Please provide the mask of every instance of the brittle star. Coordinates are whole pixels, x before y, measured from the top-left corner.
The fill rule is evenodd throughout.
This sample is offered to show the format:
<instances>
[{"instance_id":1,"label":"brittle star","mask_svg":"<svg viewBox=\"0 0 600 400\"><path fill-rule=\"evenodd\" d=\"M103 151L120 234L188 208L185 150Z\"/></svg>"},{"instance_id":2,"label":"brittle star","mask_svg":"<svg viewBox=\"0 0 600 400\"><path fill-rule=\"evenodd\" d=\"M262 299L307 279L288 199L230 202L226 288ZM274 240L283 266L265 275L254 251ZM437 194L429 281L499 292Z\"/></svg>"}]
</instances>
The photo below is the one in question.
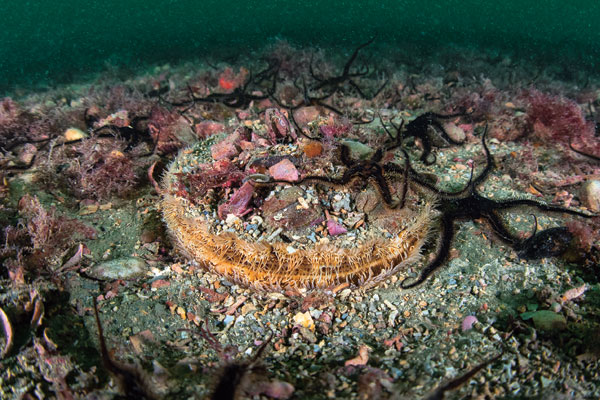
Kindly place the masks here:
<instances>
[{"instance_id":1,"label":"brittle star","mask_svg":"<svg viewBox=\"0 0 600 400\"><path fill-rule=\"evenodd\" d=\"M312 78L318 82L311 90L317 90L325 88L329 88L332 94L339 90L342 84L346 82L356 90L363 99L372 99L378 95L387 84L388 80L385 81L372 96L367 96L354 81L353 78L365 76L369 74L369 70L368 66L363 70L352 73L350 71L351 67L358 55L359 51L373 43L375 36L368 41L358 46L353 53L344 66L341 75L325 78L317 77L314 72L312 58L309 66L309 70Z\"/></svg>"},{"instance_id":2,"label":"brittle star","mask_svg":"<svg viewBox=\"0 0 600 400\"><path fill-rule=\"evenodd\" d=\"M485 141L487 130L487 125L482 137L482 143L486 158L486 166L479 176L473 178L473 171L467 186L459 192L449 192L438 189L426 180L411 167L408 158L409 179L418 185L435 193L438 198L437 208L441 215L440 243L434 258L420 273L419 277L412 282L405 280L401 283L401 288L412 288L422 283L438 268L445 262L449 255L455 232L454 223L459 220L470 220L485 219L499 238L512 246L525 258L538 258L557 255L561 254L572 237L566 228L552 228L538 232L534 230L533 234L527 239L523 239L511 233L503 221L498 211L524 206L534 207L542 211L557 212L587 218L596 216L584 212L544 203L529 199L517 199L493 200L483 196L477 191L477 187L485 181L494 167L493 159Z\"/></svg>"}]
</instances>

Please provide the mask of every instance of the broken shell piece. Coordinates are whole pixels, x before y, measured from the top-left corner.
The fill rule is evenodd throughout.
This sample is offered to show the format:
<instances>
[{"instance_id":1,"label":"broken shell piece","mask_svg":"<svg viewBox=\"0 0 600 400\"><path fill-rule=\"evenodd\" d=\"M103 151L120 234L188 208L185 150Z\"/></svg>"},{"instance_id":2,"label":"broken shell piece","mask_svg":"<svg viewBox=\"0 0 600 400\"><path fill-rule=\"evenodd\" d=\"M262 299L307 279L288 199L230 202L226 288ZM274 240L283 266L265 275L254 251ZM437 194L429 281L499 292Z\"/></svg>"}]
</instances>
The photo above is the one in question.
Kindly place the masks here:
<instances>
[{"instance_id":1,"label":"broken shell piece","mask_svg":"<svg viewBox=\"0 0 600 400\"><path fill-rule=\"evenodd\" d=\"M342 225L338 223L332 219L327 220L327 228L328 232L331 236L335 236L347 233L347 229Z\"/></svg>"},{"instance_id":2,"label":"broken shell piece","mask_svg":"<svg viewBox=\"0 0 600 400\"><path fill-rule=\"evenodd\" d=\"M43 338L47 348L51 351L55 351L58 349L58 345L49 337L48 332L48 328L45 328L43 331Z\"/></svg>"},{"instance_id":3,"label":"broken shell piece","mask_svg":"<svg viewBox=\"0 0 600 400\"><path fill-rule=\"evenodd\" d=\"M0 358L4 358L10 351L12 347L13 341L13 333L12 326L8 317L4 311L0 306L0 321L2 325L5 337L5 343L4 347L0 353Z\"/></svg>"},{"instance_id":4,"label":"broken shell piece","mask_svg":"<svg viewBox=\"0 0 600 400\"><path fill-rule=\"evenodd\" d=\"M85 138L89 136L86 133L81 130L77 128L70 128L65 131L63 135L66 142L70 142L80 140Z\"/></svg>"},{"instance_id":5,"label":"broken shell piece","mask_svg":"<svg viewBox=\"0 0 600 400\"><path fill-rule=\"evenodd\" d=\"M366 365L369 359L369 354L370 348L366 345L362 344L359 348L358 352L358 356L352 359L347 360L344 365L347 366L361 366Z\"/></svg>"},{"instance_id":6,"label":"broken shell piece","mask_svg":"<svg viewBox=\"0 0 600 400\"><path fill-rule=\"evenodd\" d=\"M254 174L252 174L248 176L248 177L244 179L244 182L248 180L250 180L259 183L267 183L270 181L271 177L267 175L258 173Z\"/></svg>"},{"instance_id":7,"label":"broken shell piece","mask_svg":"<svg viewBox=\"0 0 600 400\"><path fill-rule=\"evenodd\" d=\"M45 308L43 302L43 301L38 298L37 298L35 302L34 310L30 324L32 328L36 328L42 325L43 321L42 322L45 312Z\"/></svg>"},{"instance_id":8,"label":"broken shell piece","mask_svg":"<svg viewBox=\"0 0 600 400\"><path fill-rule=\"evenodd\" d=\"M138 257L123 257L103 262L93 266L87 270L87 274L97 279L104 280L112 280L121 279L126 280L135 279L145 274L148 268L148 266L144 260Z\"/></svg>"},{"instance_id":9,"label":"broken shell piece","mask_svg":"<svg viewBox=\"0 0 600 400\"><path fill-rule=\"evenodd\" d=\"M81 263L84 253L89 254L89 250L87 248L84 244L80 243L76 248L74 254L69 258L65 262L60 268L59 271L63 271L73 267L80 263Z\"/></svg>"}]
</instances>

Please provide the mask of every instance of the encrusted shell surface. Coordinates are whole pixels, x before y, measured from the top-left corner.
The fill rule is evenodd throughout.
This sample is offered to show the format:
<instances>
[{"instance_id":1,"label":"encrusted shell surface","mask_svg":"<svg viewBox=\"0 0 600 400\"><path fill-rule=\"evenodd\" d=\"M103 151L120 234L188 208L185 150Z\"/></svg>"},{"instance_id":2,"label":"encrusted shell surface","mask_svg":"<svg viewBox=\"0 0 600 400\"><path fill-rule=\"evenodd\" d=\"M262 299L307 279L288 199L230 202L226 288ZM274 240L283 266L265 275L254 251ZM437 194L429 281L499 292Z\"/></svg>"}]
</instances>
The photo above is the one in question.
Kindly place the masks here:
<instances>
[{"instance_id":1,"label":"encrusted shell surface","mask_svg":"<svg viewBox=\"0 0 600 400\"><path fill-rule=\"evenodd\" d=\"M210 218L214 218L213 214L204 212L184 198L176 194L175 185L178 174L185 170L185 165L194 164L183 158L193 157L193 151L182 151L170 166L162 182L162 210L165 223L174 242L184 254L209 270L239 284L259 290L309 289L324 288L346 282L352 287L370 287L380 282L392 274L416 262L420 257L421 248L428 236L434 212L432 202L422 201L418 208L411 210L388 210L391 218L404 218L401 230L396 234L384 236L372 236L367 240L359 241L352 246L338 246L335 239L327 243L317 243L290 252L290 245L282 241L256 240L251 242L233 232L223 231L216 233L211 230Z\"/></svg>"}]
</instances>

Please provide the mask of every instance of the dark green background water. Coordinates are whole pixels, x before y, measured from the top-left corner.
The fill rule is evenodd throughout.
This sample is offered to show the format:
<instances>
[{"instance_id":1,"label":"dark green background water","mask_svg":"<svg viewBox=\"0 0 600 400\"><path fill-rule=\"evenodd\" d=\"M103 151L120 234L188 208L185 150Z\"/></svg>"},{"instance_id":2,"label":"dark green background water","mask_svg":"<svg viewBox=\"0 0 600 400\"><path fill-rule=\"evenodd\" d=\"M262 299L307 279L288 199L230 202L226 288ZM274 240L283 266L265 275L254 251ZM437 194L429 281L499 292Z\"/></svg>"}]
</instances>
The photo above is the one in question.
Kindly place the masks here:
<instances>
[{"instance_id":1,"label":"dark green background water","mask_svg":"<svg viewBox=\"0 0 600 400\"><path fill-rule=\"evenodd\" d=\"M535 59L541 62L583 67L593 71L600 57L600 2L596 0L581 1L575 0L522 0L372 1L312 1L294 2L287 0L244 1L204 0L200 1L102 0L11 1L1 0L2 28L0 32L0 90L5 91L15 87L70 81L84 74L105 69L107 65L123 65L133 67L144 64L201 57L205 55L238 52L245 53L262 48L276 37L284 38L297 45L341 46L351 48L374 34L378 34L378 42L396 46L399 52L412 52L417 45L423 53L433 54L447 46L463 46L498 50L515 56Z\"/></svg>"}]
</instances>

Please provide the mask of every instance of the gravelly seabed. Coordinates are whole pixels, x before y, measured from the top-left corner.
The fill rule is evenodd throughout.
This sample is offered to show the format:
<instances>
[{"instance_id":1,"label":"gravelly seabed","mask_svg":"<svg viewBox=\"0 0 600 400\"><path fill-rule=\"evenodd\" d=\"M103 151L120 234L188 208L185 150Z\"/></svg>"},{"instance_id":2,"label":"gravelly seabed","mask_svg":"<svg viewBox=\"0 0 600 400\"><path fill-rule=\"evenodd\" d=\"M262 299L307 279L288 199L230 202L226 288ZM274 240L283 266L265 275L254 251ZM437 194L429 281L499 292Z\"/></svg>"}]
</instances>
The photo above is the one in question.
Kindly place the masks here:
<instances>
[{"instance_id":1,"label":"gravelly seabed","mask_svg":"<svg viewBox=\"0 0 600 400\"><path fill-rule=\"evenodd\" d=\"M119 392L115 377L102 365L91 299L96 297L111 359L142 371L153 392L166 398L205 398L236 371L241 378L236 395L240 398L420 398L502 352L501 356L456 389L446 393L447 398L598 398L600 394L597 335L600 328L600 291L598 275L598 222L525 208L502 213L513 232L532 233L535 213L540 230L578 220L573 231L590 239L586 249L574 244L566 256L526 261L496 237L484 220L458 222L448 261L419 287L404 290L399 283L416 275L436 250L440 232L434 223L422 261L366 291L341 284L315 291L287 290L260 293L235 285L190 261L173 248L161 220L160 197L145 173L156 161L155 179L179 150L213 134L245 126L264 136L269 127L263 110L302 102L300 75L310 82L308 66L312 60L319 78L338 74L348 56L298 49L283 43L264 52L280 62L275 95L282 105L261 97L271 87L268 79L252 88L255 100L243 107L229 107L218 102L189 102L190 91L199 98L245 86L243 80L266 67L255 58L241 59L234 65L213 61L161 66L125 79L115 70L94 80L37 93L17 93L0 109L0 124L15 123L3 131L2 185L3 260L0 304L12 325L11 347L0 361L0 398L115 398ZM416 171L436 177L438 188L455 191L467 185L473 163L476 175L485 163L480 134L488 124L488 144L496 166L479 191L492 199L527 198L573 207L582 206L582 183L600 179L599 161L573 153L557 128L559 122L548 125L534 114L568 109L574 139L582 139L583 118L597 121L600 92L596 81L561 81L553 68L537 68L521 62L471 54L452 54L437 62L407 63L400 57L383 59L375 72L356 79L356 85L371 94L388 79L385 87L374 99L362 99L345 80L321 106L298 107L296 121L312 134L324 136L323 125L374 147L387 139L378 120L408 121L427 111L446 113L462 108L470 115L452 120L465 136L465 144L432 148L437 160L430 166L418 161L422 149L410 139L405 144ZM141 116L149 116L148 137L119 130ZM550 111L533 111L534 96L543 96ZM74 126L83 140L68 142L65 132ZM91 134L83 115L97 115ZM260 357L254 356L270 337ZM566 291L578 287L580 296ZM103 124L117 127L97 130ZM336 116L331 107L345 114Z\"/></svg>"}]
</instances>

